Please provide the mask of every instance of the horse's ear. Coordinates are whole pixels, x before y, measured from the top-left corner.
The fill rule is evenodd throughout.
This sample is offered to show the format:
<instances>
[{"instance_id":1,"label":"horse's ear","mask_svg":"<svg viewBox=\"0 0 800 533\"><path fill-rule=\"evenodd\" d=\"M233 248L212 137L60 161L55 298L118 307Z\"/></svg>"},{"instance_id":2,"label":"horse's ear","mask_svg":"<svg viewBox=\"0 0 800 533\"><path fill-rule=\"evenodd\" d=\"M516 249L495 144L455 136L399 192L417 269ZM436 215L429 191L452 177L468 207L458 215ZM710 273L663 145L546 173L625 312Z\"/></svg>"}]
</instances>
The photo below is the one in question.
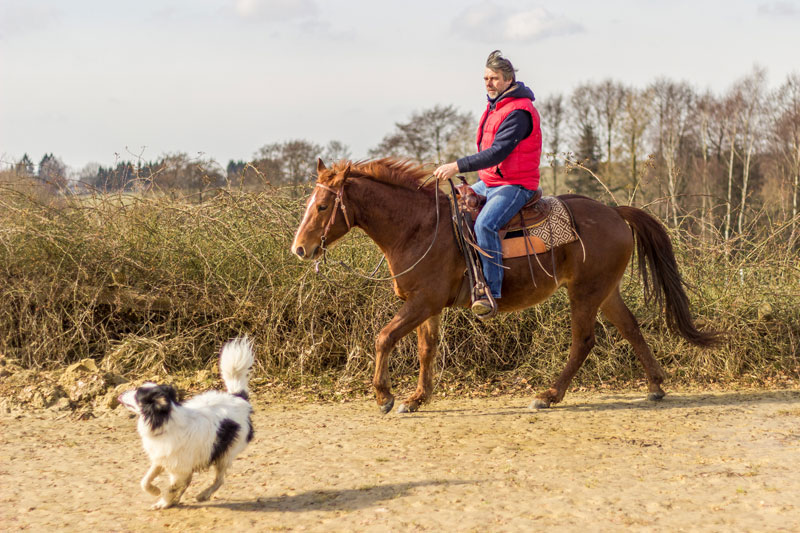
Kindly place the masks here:
<instances>
[{"instance_id":1,"label":"horse's ear","mask_svg":"<svg viewBox=\"0 0 800 533\"><path fill-rule=\"evenodd\" d=\"M346 166L343 171L342 176L343 174L343 179L345 179L349 176L351 169L351 162L348 162Z\"/></svg>"},{"instance_id":2,"label":"horse's ear","mask_svg":"<svg viewBox=\"0 0 800 533\"><path fill-rule=\"evenodd\" d=\"M317 172L320 173L325 170L326 170L325 164L323 162L321 158L318 158L317 163Z\"/></svg>"}]
</instances>

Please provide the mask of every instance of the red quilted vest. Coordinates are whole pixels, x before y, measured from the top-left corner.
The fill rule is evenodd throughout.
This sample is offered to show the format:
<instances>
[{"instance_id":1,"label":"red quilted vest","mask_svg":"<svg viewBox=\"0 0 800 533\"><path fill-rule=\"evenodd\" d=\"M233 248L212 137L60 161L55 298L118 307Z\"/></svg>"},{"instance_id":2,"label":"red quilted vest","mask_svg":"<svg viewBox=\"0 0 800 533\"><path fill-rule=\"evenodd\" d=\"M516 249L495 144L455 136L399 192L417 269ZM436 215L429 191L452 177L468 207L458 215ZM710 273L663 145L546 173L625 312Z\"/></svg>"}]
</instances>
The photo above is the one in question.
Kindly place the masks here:
<instances>
[{"instance_id":1,"label":"red quilted vest","mask_svg":"<svg viewBox=\"0 0 800 533\"><path fill-rule=\"evenodd\" d=\"M491 146L501 123L514 110L521 109L529 112L532 120L532 133L520 142L504 161L497 166L478 171L480 179L485 182L487 186L495 186L512 184L519 185L531 190L537 190L540 181L539 167L542 148L542 139L539 114L529 98L505 98L497 102L495 109L491 111L489 104L481 119L477 134L478 151L485 150Z\"/></svg>"}]
</instances>

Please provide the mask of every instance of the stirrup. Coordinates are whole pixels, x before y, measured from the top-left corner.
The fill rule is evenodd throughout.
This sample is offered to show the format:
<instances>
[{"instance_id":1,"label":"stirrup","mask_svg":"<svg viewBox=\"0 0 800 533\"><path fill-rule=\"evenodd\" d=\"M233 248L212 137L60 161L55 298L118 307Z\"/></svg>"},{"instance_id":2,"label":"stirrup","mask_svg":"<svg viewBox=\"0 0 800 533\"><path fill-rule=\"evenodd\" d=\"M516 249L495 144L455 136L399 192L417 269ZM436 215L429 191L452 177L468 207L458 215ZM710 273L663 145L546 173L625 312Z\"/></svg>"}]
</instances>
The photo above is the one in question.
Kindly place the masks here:
<instances>
[{"instance_id":1,"label":"stirrup","mask_svg":"<svg viewBox=\"0 0 800 533\"><path fill-rule=\"evenodd\" d=\"M498 308L496 301L491 294L487 286L483 286L484 295L481 296L474 299L471 305L471 310L480 320L487 320L493 317L497 314ZM476 289L481 290L477 286Z\"/></svg>"}]
</instances>

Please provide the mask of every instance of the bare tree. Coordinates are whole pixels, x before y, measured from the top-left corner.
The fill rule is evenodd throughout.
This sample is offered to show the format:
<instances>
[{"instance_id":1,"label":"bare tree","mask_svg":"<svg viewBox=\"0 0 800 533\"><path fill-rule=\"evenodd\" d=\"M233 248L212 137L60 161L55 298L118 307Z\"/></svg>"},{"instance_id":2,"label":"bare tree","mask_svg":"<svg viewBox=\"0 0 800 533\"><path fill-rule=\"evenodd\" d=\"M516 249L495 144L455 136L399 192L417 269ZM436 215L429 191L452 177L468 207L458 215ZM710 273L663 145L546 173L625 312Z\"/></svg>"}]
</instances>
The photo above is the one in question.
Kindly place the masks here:
<instances>
[{"instance_id":1,"label":"bare tree","mask_svg":"<svg viewBox=\"0 0 800 533\"><path fill-rule=\"evenodd\" d=\"M201 157L191 157L187 154L179 152L165 155L158 164L156 169L147 179L152 181L158 187L165 190L181 190L198 191L198 201L202 203L204 193L208 188L222 185L224 181L221 171L213 160ZM140 172L138 168L129 164L131 176L127 180L128 184L138 181Z\"/></svg>"},{"instance_id":2,"label":"bare tree","mask_svg":"<svg viewBox=\"0 0 800 533\"><path fill-rule=\"evenodd\" d=\"M746 205L750 180L753 154L757 143L763 138L760 129L763 114L766 78L766 72L763 68L755 67L752 73L740 81L742 93L747 96L743 101L744 105L738 118L741 124L742 147L744 151L742 166L741 194L737 225L737 230L740 235L743 231Z\"/></svg>"},{"instance_id":3,"label":"bare tree","mask_svg":"<svg viewBox=\"0 0 800 533\"><path fill-rule=\"evenodd\" d=\"M297 185L311 181L316 177L316 160L322 152L322 148L318 145L305 140L294 140L283 143L282 154L283 164L288 182L293 185Z\"/></svg>"},{"instance_id":4,"label":"bare tree","mask_svg":"<svg viewBox=\"0 0 800 533\"><path fill-rule=\"evenodd\" d=\"M592 106L598 123L602 129L606 151L606 173L610 178L613 153L612 145L615 135L615 128L620 117L623 112L625 104L626 89L623 85L610 79L606 79L593 87L590 93L592 97Z\"/></svg>"},{"instance_id":5,"label":"bare tree","mask_svg":"<svg viewBox=\"0 0 800 533\"><path fill-rule=\"evenodd\" d=\"M454 148L459 150L463 148L463 140L469 137L474 127L474 119L470 113L461 113L453 106L442 106L438 105L433 108L412 114L408 122L395 124L395 131L385 136L379 145L368 152L374 157L394 156L411 158L421 163L432 161L441 162L465 155L467 153L450 153Z\"/></svg>"},{"instance_id":6,"label":"bare tree","mask_svg":"<svg viewBox=\"0 0 800 533\"><path fill-rule=\"evenodd\" d=\"M323 153L323 160L330 161L347 160L351 158L350 150L348 146L337 140L331 140L326 146Z\"/></svg>"},{"instance_id":7,"label":"bare tree","mask_svg":"<svg viewBox=\"0 0 800 533\"><path fill-rule=\"evenodd\" d=\"M800 192L800 75L795 73L788 76L786 81L776 92L771 100L775 102L775 113L771 137L777 153L783 162L790 185L791 221L791 231L788 245L789 249L793 249L794 244L800 236L800 229L798 221L798 203Z\"/></svg>"},{"instance_id":8,"label":"bare tree","mask_svg":"<svg viewBox=\"0 0 800 533\"><path fill-rule=\"evenodd\" d=\"M709 226L710 204L709 198L711 194L710 173L711 164L709 160L712 147L712 129L717 117L721 115L721 103L709 91L698 97L696 108L698 121L698 132L700 137L701 145L702 168L700 170L701 208L700 212L701 222L701 234L706 238L706 232Z\"/></svg>"},{"instance_id":9,"label":"bare tree","mask_svg":"<svg viewBox=\"0 0 800 533\"><path fill-rule=\"evenodd\" d=\"M739 123L738 117L744 104L744 98L739 87L735 87L728 92L723 102L723 125L728 144L727 184L726 203L726 209L723 224L723 236L726 241L730 238L732 217L733 193L733 182L735 158L737 154L736 145Z\"/></svg>"},{"instance_id":10,"label":"bare tree","mask_svg":"<svg viewBox=\"0 0 800 533\"><path fill-rule=\"evenodd\" d=\"M685 177L684 172L679 164L682 153L681 149L689 129L689 120L694 111L693 107L695 98L693 89L685 82L678 83L661 78L650 86L654 99L654 107L658 120L658 139L659 151L667 172L668 213L672 218L673 226L678 226L679 200L679 193L682 188Z\"/></svg>"},{"instance_id":11,"label":"bare tree","mask_svg":"<svg viewBox=\"0 0 800 533\"><path fill-rule=\"evenodd\" d=\"M557 194L558 155L561 151L562 133L562 127L565 113L564 98L560 93L551 97L540 106L541 110L541 117L544 128L543 134L548 141L547 145L551 158L552 178L553 182L552 189L553 194Z\"/></svg>"},{"instance_id":12,"label":"bare tree","mask_svg":"<svg viewBox=\"0 0 800 533\"><path fill-rule=\"evenodd\" d=\"M316 159L323 154L323 147L306 140L297 139L278 143L271 143L260 148L254 157L253 166L271 183L297 185L308 182L316 176ZM339 144L338 149L347 149Z\"/></svg>"},{"instance_id":13,"label":"bare tree","mask_svg":"<svg viewBox=\"0 0 800 533\"><path fill-rule=\"evenodd\" d=\"M282 154L283 144L275 142L263 146L254 154L252 164L256 174L268 183L276 185L282 184L286 181L285 172L283 167ZM255 180L256 176L250 176L251 180ZM248 177L247 172L242 177Z\"/></svg>"},{"instance_id":14,"label":"bare tree","mask_svg":"<svg viewBox=\"0 0 800 533\"><path fill-rule=\"evenodd\" d=\"M467 131L471 131L473 124L473 119L471 113L459 113L454 106L443 107L438 105L433 108L422 112L418 119L419 125L422 131L422 137L433 141L433 148L438 162L453 158L453 154L446 153L446 149L453 139Z\"/></svg>"},{"instance_id":15,"label":"bare tree","mask_svg":"<svg viewBox=\"0 0 800 533\"><path fill-rule=\"evenodd\" d=\"M591 85L587 84L577 86L570 96L570 103L572 110L572 121L574 125L573 134L577 140L588 127L596 128L592 115L593 103L593 90Z\"/></svg>"},{"instance_id":16,"label":"bare tree","mask_svg":"<svg viewBox=\"0 0 800 533\"><path fill-rule=\"evenodd\" d=\"M652 112L651 105L651 92L630 87L626 89L620 119L619 130L623 140L624 149L627 154L629 161L630 180L629 185L629 201L632 202L638 188L640 179L638 166L639 156L642 149L644 133L649 124Z\"/></svg>"},{"instance_id":17,"label":"bare tree","mask_svg":"<svg viewBox=\"0 0 800 533\"><path fill-rule=\"evenodd\" d=\"M85 165L77 174L77 179L80 184L87 184L91 183L98 174L101 168L101 164L94 162L90 162Z\"/></svg>"}]
</instances>

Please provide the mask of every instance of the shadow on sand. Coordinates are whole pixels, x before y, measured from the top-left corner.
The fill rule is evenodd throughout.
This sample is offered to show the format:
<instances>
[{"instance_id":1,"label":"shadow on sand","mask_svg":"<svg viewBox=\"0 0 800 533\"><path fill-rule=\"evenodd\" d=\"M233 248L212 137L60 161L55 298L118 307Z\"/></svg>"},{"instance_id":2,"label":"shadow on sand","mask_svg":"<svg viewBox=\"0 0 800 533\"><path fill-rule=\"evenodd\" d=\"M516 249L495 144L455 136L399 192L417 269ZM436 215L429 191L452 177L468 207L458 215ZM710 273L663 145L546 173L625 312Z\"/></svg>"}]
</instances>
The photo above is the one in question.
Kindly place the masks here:
<instances>
[{"instance_id":1,"label":"shadow on sand","mask_svg":"<svg viewBox=\"0 0 800 533\"><path fill-rule=\"evenodd\" d=\"M476 483L476 482L453 480L431 480L426 481L368 486L356 489L332 490L315 490L293 495L284 495L269 497L260 497L254 500L232 501L204 504L187 504L182 507L208 507L253 512L304 512L316 510L333 510L352 511L375 506L382 501L386 501L405 496L408 492L417 487L436 486L449 486Z\"/></svg>"},{"instance_id":2,"label":"shadow on sand","mask_svg":"<svg viewBox=\"0 0 800 533\"><path fill-rule=\"evenodd\" d=\"M499 408L489 407L485 410L467 409L436 409L435 400L432 406L416 413L396 416L409 419L438 417L442 415L457 416L496 416L521 415L533 413L547 414L562 411L572 412L644 409L648 410L697 408L719 406L741 406L751 404L765 404L793 402L800 402L800 390L751 390L727 392L689 393L668 393L666 397L660 401L650 401L646 399L646 392L637 393L619 393L597 394L601 401L583 401L578 397L571 397L568 392L563 403L555 405L548 409L534 410L527 408L534 398L513 398L508 402L520 404Z\"/></svg>"}]
</instances>

